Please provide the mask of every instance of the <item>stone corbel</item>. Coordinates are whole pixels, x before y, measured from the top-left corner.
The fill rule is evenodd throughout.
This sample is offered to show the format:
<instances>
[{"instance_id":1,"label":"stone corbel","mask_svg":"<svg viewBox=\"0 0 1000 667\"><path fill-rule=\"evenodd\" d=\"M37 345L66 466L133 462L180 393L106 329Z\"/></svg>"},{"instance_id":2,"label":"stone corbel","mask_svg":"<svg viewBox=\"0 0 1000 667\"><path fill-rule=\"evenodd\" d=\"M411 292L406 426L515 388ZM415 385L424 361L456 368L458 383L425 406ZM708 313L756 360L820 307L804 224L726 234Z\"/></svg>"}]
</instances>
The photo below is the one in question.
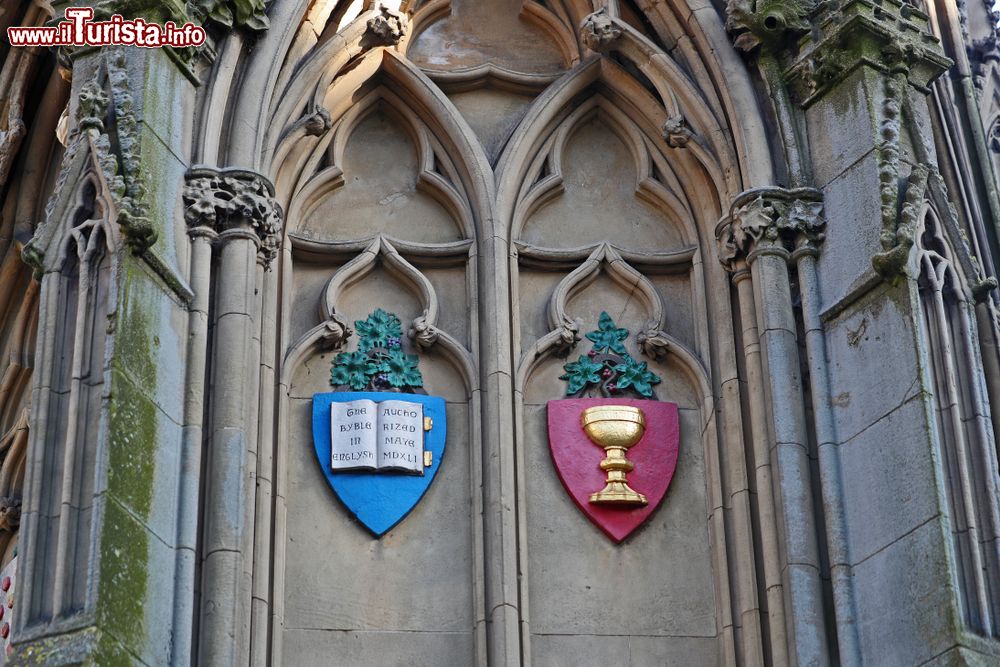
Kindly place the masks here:
<instances>
[{"instance_id":1,"label":"stone corbel","mask_svg":"<svg viewBox=\"0 0 1000 667\"><path fill-rule=\"evenodd\" d=\"M402 13L388 8L383 5L379 5L377 14L368 19L362 45L367 47L384 46L396 46L405 35L408 27L407 17Z\"/></svg>"},{"instance_id":2,"label":"stone corbel","mask_svg":"<svg viewBox=\"0 0 1000 667\"><path fill-rule=\"evenodd\" d=\"M722 219L717 227L716 236L720 261L730 272L735 271L737 262L744 259L749 265L760 254L774 254L790 259L793 251L816 253L824 237L825 220L822 216L822 193L814 188L785 189L777 186L747 190L735 199L728 216Z\"/></svg>"},{"instance_id":3,"label":"stone corbel","mask_svg":"<svg viewBox=\"0 0 1000 667\"><path fill-rule=\"evenodd\" d=\"M592 50L599 53L606 53L622 37L622 29L617 26L606 7L586 16L580 28L580 37L583 44Z\"/></svg>"},{"instance_id":4,"label":"stone corbel","mask_svg":"<svg viewBox=\"0 0 1000 667\"><path fill-rule=\"evenodd\" d=\"M197 167L187 173L183 196L185 208L185 218L190 230L206 228L222 236L231 235L249 235L256 241L266 267L270 265L276 252L281 229L282 209L274 198L274 187L266 177L253 171L232 168L220 169Z\"/></svg>"}]
</instances>

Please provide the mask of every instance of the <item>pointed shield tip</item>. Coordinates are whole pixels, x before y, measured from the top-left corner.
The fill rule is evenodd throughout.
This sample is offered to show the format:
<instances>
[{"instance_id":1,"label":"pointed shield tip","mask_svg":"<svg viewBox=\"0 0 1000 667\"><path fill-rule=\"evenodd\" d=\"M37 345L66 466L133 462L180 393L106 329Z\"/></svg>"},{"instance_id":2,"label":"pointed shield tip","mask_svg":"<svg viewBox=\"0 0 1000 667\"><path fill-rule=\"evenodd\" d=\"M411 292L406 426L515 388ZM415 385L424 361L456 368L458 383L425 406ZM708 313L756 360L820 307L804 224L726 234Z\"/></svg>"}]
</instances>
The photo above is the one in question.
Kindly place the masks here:
<instances>
[{"instance_id":1,"label":"pointed shield tip","mask_svg":"<svg viewBox=\"0 0 1000 667\"><path fill-rule=\"evenodd\" d=\"M673 403L651 400L594 398L553 400L547 403L548 430L550 452L559 478L580 511L614 542L620 544L651 516L663 501L676 469L680 440L678 406ZM619 429L616 437L634 440L618 452L608 451L594 442L584 429L584 411L592 416L601 413L612 418L619 411L622 421L631 421L632 430L627 433ZM590 497L609 485L620 485L646 497L646 505L592 502ZM645 428L639 438L633 431L639 418L632 416L638 408Z\"/></svg>"}]
</instances>

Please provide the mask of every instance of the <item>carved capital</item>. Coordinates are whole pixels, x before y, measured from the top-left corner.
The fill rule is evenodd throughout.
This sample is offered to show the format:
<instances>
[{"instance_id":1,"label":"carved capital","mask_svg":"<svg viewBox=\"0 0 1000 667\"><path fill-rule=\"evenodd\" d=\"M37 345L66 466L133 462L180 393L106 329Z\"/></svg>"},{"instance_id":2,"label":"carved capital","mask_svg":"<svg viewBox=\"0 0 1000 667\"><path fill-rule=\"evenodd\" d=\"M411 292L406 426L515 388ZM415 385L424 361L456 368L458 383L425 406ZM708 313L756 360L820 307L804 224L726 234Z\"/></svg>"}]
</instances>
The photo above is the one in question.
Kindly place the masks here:
<instances>
[{"instance_id":1,"label":"carved capital","mask_svg":"<svg viewBox=\"0 0 1000 667\"><path fill-rule=\"evenodd\" d=\"M622 31L615 23L605 7L585 17L581 25L580 34L583 43L592 50L599 52L606 52L621 37Z\"/></svg>"},{"instance_id":2,"label":"carved capital","mask_svg":"<svg viewBox=\"0 0 1000 667\"><path fill-rule=\"evenodd\" d=\"M186 220L190 228L207 227L219 233L235 229L249 230L256 234L266 263L270 262L276 252L278 235L281 228L282 211L274 196L273 186L267 178L255 172L239 169L226 169L194 168L187 173L183 196Z\"/></svg>"},{"instance_id":3,"label":"carved capital","mask_svg":"<svg viewBox=\"0 0 1000 667\"><path fill-rule=\"evenodd\" d=\"M726 7L727 18L726 27L734 36L734 43L737 48L746 51L753 51L759 47L775 49L785 44L790 38L809 30L810 26L809 16L816 6L815 0L729 0Z\"/></svg>"},{"instance_id":4,"label":"carved capital","mask_svg":"<svg viewBox=\"0 0 1000 667\"><path fill-rule=\"evenodd\" d=\"M802 39L798 56L785 73L785 77L802 106L808 107L858 67L865 65L889 74L902 73L914 87L928 93L930 83L951 66L953 62L945 56L939 41L930 31L928 16L904 0L848 0L834 10L824 7L813 14L812 31Z\"/></svg>"},{"instance_id":5,"label":"carved capital","mask_svg":"<svg viewBox=\"0 0 1000 667\"><path fill-rule=\"evenodd\" d=\"M368 19L366 36L371 45L392 46L398 44L407 31L407 20L404 14L380 5L379 14Z\"/></svg>"},{"instance_id":6,"label":"carved capital","mask_svg":"<svg viewBox=\"0 0 1000 667\"><path fill-rule=\"evenodd\" d=\"M722 220L717 228L717 238L720 260L727 269L733 272L737 260L742 259L752 263L756 256L769 252L787 257L792 249L816 249L824 238L825 221L822 216L822 194L817 190L810 188L787 189L781 188L759 188L745 192L736 198L727 217Z\"/></svg>"}]
</instances>

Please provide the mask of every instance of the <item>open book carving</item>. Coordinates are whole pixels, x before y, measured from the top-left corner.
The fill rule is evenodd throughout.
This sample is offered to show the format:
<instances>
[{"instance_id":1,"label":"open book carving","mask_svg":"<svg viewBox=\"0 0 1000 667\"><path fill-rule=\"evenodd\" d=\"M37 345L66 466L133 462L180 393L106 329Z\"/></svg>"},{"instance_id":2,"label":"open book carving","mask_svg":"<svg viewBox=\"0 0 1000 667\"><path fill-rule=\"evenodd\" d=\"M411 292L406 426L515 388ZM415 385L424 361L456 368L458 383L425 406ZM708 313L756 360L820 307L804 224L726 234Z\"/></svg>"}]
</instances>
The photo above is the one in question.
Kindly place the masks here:
<instances>
[{"instance_id":1,"label":"open book carving","mask_svg":"<svg viewBox=\"0 0 1000 667\"><path fill-rule=\"evenodd\" d=\"M377 402L366 399L331 403L331 468L333 472L350 471L399 472L422 475L424 470L424 428L423 407L421 403L398 400L388 400Z\"/></svg>"}]
</instances>

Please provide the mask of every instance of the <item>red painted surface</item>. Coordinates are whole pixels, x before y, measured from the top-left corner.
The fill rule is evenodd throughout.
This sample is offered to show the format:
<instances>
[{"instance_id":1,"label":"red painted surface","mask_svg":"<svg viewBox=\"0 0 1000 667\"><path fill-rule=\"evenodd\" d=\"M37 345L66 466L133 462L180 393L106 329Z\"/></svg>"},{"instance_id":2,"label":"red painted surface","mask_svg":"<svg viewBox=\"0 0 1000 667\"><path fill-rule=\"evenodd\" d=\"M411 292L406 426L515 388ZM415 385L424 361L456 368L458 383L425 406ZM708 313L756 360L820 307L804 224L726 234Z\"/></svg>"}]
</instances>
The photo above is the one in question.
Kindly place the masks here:
<instances>
[{"instance_id":1,"label":"red painted surface","mask_svg":"<svg viewBox=\"0 0 1000 667\"><path fill-rule=\"evenodd\" d=\"M549 401L547 405L550 450L559 477L575 503L585 515L615 542L621 542L649 517L662 502L676 469L680 441L678 408L676 404L650 400L593 398L589 399L568 399ZM590 494L604 488L606 474L598 467L606 452L588 438L581 425L581 413L585 409L597 405L625 405L639 407L645 415L646 428L642 439L627 451L627 458L635 464L634 470L627 475L630 488L646 496L648 504L644 506L622 506L593 504L588 501Z\"/></svg>"}]
</instances>

